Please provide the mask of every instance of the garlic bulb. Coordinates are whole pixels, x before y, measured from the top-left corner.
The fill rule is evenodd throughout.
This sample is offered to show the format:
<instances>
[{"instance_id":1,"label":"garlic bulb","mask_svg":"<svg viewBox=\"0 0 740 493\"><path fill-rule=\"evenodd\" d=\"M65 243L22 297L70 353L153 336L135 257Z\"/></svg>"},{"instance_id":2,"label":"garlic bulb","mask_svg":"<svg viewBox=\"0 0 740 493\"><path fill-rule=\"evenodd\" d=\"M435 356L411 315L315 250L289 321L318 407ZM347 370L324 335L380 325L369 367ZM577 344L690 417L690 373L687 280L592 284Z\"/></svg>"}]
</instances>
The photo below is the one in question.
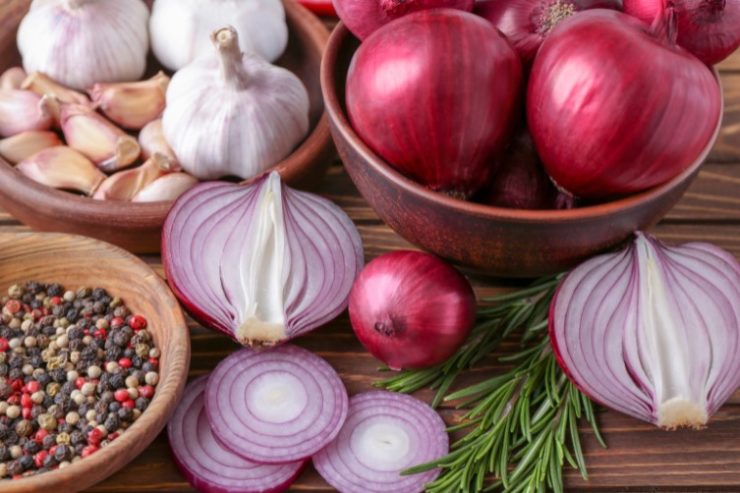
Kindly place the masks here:
<instances>
[{"instance_id":1,"label":"garlic bulb","mask_svg":"<svg viewBox=\"0 0 740 493\"><path fill-rule=\"evenodd\" d=\"M17 44L22 57L24 69L28 72L40 71L62 84L75 89L86 89L98 82L113 82L137 80L144 74L148 49L148 26L149 10L142 0L34 0L30 10L20 24L17 37Z\"/></svg>"},{"instance_id":2,"label":"garlic bulb","mask_svg":"<svg viewBox=\"0 0 740 493\"><path fill-rule=\"evenodd\" d=\"M211 52L210 33L226 25L233 25L240 36L240 46L243 52L254 52L269 61L275 61L286 48L288 37L284 8L280 0L158 0L154 3L150 24L151 43L153 52L162 65L172 70L180 69L201 55Z\"/></svg>"},{"instance_id":3,"label":"garlic bulb","mask_svg":"<svg viewBox=\"0 0 740 493\"><path fill-rule=\"evenodd\" d=\"M231 27L218 30L212 37L217 49L175 73L166 95L167 102L162 121L164 134L184 170L199 179L208 180L230 175L248 179L276 164L290 153L308 132L309 124L308 116L309 102L307 91L299 79L287 70L270 64L258 56L240 53L236 31Z\"/></svg>"}]
</instances>

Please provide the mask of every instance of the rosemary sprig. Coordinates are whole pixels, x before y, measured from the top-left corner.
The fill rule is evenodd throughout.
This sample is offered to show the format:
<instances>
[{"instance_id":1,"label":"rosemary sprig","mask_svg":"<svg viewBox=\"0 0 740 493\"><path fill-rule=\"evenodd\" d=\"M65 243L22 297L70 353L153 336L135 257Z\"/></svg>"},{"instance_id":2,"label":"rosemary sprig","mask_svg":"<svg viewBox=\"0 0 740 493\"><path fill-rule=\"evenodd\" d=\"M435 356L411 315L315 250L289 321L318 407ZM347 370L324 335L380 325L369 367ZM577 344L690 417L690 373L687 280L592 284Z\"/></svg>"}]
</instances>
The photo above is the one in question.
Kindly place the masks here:
<instances>
[{"instance_id":1,"label":"rosemary sprig","mask_svg":"<svg viewBox=\"0 0 740 493\"><path fill-rule=\"evenodd\" d=\"M486 491L526 492L563 491L562 470L565 462L578 469L585 480L587 475L577 424L582 415L590 423L600 444L605 446L597 426L591 401L577 390L560 370L552 353L546 329L548 309L560 276L539 281L526 289L484 300L488 306L479 310L477 323L467 343L445 363L428 369L402 372L376 385L387 389L408 394L427 386L437 390L433 403L436 408L441 402L457 401L457 409L467 409L460 424L453 427L449 431L466 430L467 434L454 443L448 455L432 462L416 466L403 473L412 474L439 467L443 471L435 481L427 485L427 492L434 493ZM513 366L512 370L451 393L447 393L461 373L471 368L517 329L521 329L522 350L499 360Z\"/></svg>"}]
</instances>

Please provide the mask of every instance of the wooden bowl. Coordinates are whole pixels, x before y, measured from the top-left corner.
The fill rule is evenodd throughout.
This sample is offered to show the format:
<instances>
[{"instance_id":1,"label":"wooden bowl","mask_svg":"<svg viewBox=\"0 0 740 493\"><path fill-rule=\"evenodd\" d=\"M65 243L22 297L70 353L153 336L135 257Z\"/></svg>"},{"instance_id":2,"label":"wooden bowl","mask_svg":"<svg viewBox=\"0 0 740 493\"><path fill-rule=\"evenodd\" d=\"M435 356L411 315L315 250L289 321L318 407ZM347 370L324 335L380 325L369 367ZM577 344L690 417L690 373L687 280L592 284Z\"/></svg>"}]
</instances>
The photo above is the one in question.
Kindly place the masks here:
<instances>
[{"instance_id":1,"label":"wooden bowl","mask_svg":"<svg viewBox=\"0 0 740 493\"><path fill-rule=\"evenodd\" d=\"M137 253L159 252L161 227L171 206L172 202L137 203L98 201L40 185L17 172L5 161L0 158L0 206L32 228L44 231L55 231L79 234L105 240ZM320 59L328 38L328 32L319 19L293 0L283 0L290 32L288 48L277 63L298 75L308 90L311 104L310 113L311 133L293 153L273 168L278 170L286 182L298 188L315 188L322 178L334 154L320 89L319 72ZM19 22L28 10L31 0L8 0L0 3L0 72L13 65L18 65L20 60L15 43L15 35ZM150 73L158 67L151 66Z\"/></svg>"},{"instance_id":2,"label":"wooden bowl","mask_svg":"<svg viewBox=\"0 0 740 493\"><path fill-rule=\"evenodd\" d=\"M0 489L3 493L56 492L75 492L86 488L104 479L120 469L142 452L157 436L166 424L179 401L186 382L190 358L190 343L187 325L177 302L162 279L138 258L112 245L79 236L43 233L0 233L0 290L6 290L11 284L34 280L47 283L57 282L69 289L84 287L103 287L115 296L120 296L131 310L146 317L156 345L161 351L159 372L160 379L150 405L140 418L117 439L94 454L65 468L17 480L0 480Z\"/></svg>"},{"instance_id":3,"label":"wooden bowl","mask_svg":"<svg viewBox=\"0 0 740 493\"><path fill-rule=\"evenodd\" d=\"M366 145L351 127L345 109L345 84L349 62L359 43L341 23L332 33L321 67L321 81L332 134L341 158L353 182L383 221L408 241L477 273L502 277L535 277L564 271L596 253L617 245L630 237L633 231L648 228L657 223L680 198L692 181L713 145L721 125L721 113L714 137L698 159L683 173L667 183L644 192L607 203L569 210L522 210L502 208L457 200L429 190L396 171Z\"/></svg>"}]
</instances>

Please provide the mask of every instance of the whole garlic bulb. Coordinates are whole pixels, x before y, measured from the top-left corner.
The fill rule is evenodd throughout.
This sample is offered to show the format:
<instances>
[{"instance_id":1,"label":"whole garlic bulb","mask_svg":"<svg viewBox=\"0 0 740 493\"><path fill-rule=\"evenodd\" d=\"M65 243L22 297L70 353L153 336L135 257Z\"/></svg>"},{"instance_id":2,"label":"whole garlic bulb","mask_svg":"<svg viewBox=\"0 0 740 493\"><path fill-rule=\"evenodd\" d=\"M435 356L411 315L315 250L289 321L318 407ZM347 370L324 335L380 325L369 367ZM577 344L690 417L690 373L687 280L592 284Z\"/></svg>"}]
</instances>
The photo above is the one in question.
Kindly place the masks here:
<instances>
[{"instance_id":1,"label":"whole garlic bulb","mask_svg":"<svg viewBox=\"0 0 740 493\"><path fill-rule=\"evenodd\" d=\"M239 48L237 32L231 26L219 30L211 36L216 49L180 70L173 76L166 95L166 107L162 117L163 132L184 170L199 179L208 180L230 175L246 179L257 175L286 157L309 131L309 100L307 92L299 78L286 69L272 65L256 55L242 53Z\"/></svg>"},{"instance_id":2,"label":"whole garlic bulb","mask_svg":"<svg viewBox=\"0 0 740 493\"><path fill-rule=\"evenodd\" d=\"M172 70L179 70L199 56L212 50L210 42L210 33L226 25L233 25L239 34L241 51L254 52L269 61L274 61L282 54L287 44L288 32L282 0L155 0L150 23L150 33L153 52L161 64Z\"/></svg>"},{"instance_id":3,"label":"whole garlic bulb","mask_svg":"<svg viewBox=\"0 0 740 493\"><path fill-rule=\"evenodd\" d=\"M22 57L24 69L28 72L42 72L64 85L80 90L87 89L97 82L115 82L136 80L142 77L145 70L148 47L148 25L149 11L143 0L34 0L29 11L20 24L17 37L17 44Z\"/></svg>"}]
</instances>

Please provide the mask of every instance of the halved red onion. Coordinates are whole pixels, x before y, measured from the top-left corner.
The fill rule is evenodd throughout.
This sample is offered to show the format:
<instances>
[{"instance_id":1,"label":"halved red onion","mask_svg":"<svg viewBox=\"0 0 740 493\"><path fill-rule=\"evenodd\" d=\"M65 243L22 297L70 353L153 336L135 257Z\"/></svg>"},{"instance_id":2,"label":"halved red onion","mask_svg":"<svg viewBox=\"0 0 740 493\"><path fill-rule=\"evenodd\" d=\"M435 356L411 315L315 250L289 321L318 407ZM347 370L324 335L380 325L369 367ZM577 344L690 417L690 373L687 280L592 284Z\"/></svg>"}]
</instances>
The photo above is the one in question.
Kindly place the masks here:
<instances>
[{"instance_id":1,"label":"halved red onion","mask_svg":"<svg viewBox=\"0 0 740 493\"><path fill-rule=\"evenodd\" d=\"M247 348L234 353L220 363L211 375L206 392L206 409L214 434L225 446L239 455L261 463L281 463L305 459L320 450L336 437L347 416L348 408L348 396L340 377L327 362L307 350L291 345L285 345L271 350L259 352Z\"/></svg>"},{"instance_id":2,"label":"halved red onion","mask_svg":"<svg viewBox=\"0 0 740 493\"><path fill-rule=\"evenodd\" d=\"M552 345L562 367L579 388L593 399L613 409L664 428L702 427L740 385L740 264L730 253L708 243L689 243L676 247L670 247L643 233L638 233L634 242L624 251L597 256L573 270L561 284L551 305L550 330Z\"/></svg>"},{"instance_id":3,"label":"halved red onion","mask_svg":"<svg viewBox=\"0 0 740 493\"><path fill-rule=\"evenodd\" d=\"M278 493L286 490L298 476L307 462L299 461L277 465L258 464L241 457L228 450L215 440L208 422L204 406L204 396L207 383L207 375L195 380L188 385L184 396L168 425L168 438L176 465L191 485L199 491L206 493ZM229 426L226 422L219 426Z\"/></svg>"},{"instance_id":4,"label":"halved red onion","mask_svg":"<svg viewBox=\"0 0 740 493\"><path fill-rule=\"evenodd\" d=\"M425 485L436 478L441 472L437 469L401 477L400 472L410 467L431 461L447 454L449 450L449 440L443 420L430 406L410 396L383 391L372 391L353 396L350 400L349 415L337 439L313 457L314 466L322 477L332 486L343 493L415 493L423 491Z\"/></svg>"},{"instance_id":5,"label":"halved red onion","mask_svg":"<svg viewBox=\"0 0 740 493\"><path fill-rule=\"evenodd\" d=\"M164 267L170 286L189 312L205 325L223 332L244 345L271 346L310 331L336 317L345 309L353 281L363 265L363 251L359 233L349 217L336 205L316 195L292 189L281 183L279 175L274 172L249 186L218 182L203 183L184 194L173 207L164 225L162 253Z\"/></svg>"}]
</instances>

